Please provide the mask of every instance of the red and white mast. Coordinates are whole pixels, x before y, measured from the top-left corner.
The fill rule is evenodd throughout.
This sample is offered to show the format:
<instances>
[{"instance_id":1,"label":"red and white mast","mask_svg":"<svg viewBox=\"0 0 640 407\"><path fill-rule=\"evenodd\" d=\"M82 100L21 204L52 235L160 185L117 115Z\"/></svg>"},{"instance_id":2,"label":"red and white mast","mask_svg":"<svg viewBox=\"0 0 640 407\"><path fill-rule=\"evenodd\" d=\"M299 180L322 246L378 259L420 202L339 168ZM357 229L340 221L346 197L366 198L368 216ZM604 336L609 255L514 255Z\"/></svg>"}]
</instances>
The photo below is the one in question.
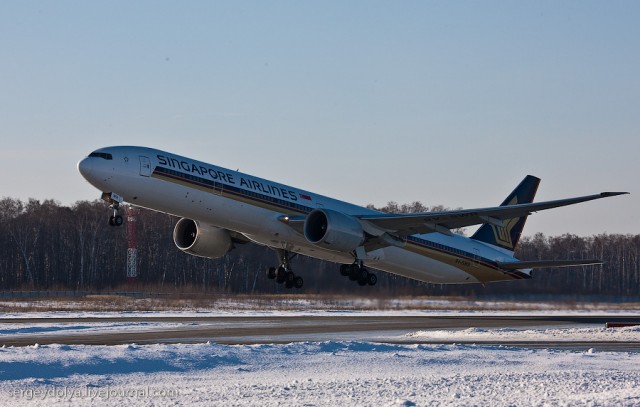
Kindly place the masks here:
<instances>
[{"instance_id":1,"label":"red and white mast","mask_svg":"<svg viewBox=\"0 0 640 407\"><path fill-rule=\"evenodd\" d=\"M126 222L128 247L127 250L127 281L131 284L136 282L138 277L137 268L137 217L139 210L129 205L127 208L127 224Z\"/></svg>"}]
</instances>

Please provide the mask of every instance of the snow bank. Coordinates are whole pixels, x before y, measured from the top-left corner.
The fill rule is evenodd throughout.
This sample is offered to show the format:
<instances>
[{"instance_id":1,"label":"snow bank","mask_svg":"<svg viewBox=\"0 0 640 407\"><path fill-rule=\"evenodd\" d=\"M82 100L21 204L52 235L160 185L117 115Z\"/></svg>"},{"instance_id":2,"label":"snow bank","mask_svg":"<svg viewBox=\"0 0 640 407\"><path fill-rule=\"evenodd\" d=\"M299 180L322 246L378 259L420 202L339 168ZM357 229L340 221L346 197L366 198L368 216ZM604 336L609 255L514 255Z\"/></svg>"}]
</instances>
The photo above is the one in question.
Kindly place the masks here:
<instances>
[{"instance_id":1,"label":"snow bank","mask_svg":"<svg viewBox=\"0 0 640 407\"><path fill-rule=\"evenodd\" d=\"M507 342L511 341L526 342L575 342L579 341L586 342L640 342L640 326L619 328L577 328L555 329L513 329L509 328L493 329L470 328L462 330L443 330L419 331L406 334L405 338L437 341L459 341L463 342L486 341Z\"/></svg>"}]
</instances>

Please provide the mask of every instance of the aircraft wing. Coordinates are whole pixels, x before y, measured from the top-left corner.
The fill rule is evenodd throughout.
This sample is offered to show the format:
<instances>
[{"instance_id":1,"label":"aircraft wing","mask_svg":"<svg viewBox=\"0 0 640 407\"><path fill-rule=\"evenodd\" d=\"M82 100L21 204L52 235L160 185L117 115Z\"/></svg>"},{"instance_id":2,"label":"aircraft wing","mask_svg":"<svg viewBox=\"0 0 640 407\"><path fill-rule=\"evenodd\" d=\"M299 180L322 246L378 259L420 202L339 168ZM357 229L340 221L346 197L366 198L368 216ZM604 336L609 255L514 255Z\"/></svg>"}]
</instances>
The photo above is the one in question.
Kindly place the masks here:
<instances>
[{"instance_id":1,"label":"aircraft wing","mask_svg":"<svg viewBox=\"0 0 640 407\"><path fill-rule=\"evenodd\" d=\"M356 216L359 220L368 222L380 229L392 234L402 236L425 233L438 232L449 235L452 229L486 223L490 223L499 226L504 226L503 221L529 215L534 212L540 211L618 195L627 194L629 192L604 192L599 194L565 199L541 202L510 205L489 208L457 210L440 212L432 212L416 214L377 214Z\"/></svg>"},{"instance_id":2,"label":"aircraft wing","mask_svg":"<svg viewBox=\"0 0 640 407\"><path fill-rule=\"evenodd\" d=\"M509 270L541 268L551 268L570 267L590 265L598 265L603 264L603 260L590 259L592 260L551 260L529 261L501 262L497 262L501 268Z\"/></svg>"}]
</instances>

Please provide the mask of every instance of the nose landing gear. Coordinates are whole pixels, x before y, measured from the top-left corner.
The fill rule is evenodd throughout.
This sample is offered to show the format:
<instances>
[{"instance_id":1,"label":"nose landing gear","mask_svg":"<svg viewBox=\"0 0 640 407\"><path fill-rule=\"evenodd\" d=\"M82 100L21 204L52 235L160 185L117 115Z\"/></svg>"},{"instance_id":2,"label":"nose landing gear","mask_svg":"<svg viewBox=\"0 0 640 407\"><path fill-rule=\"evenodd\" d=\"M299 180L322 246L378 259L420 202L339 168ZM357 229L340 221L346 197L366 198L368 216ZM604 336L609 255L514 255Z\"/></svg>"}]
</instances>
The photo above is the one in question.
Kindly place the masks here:
<instances>
[{"instance_id":1,"label":"nose landing gear","mask_svg":"<svg viewBox=\"0 0 640 407\"><path fill-rule=\"evenodd\" d=\"M110 206L111 209L113 209L113 213L114 214L109 217L109 225L112 226L121 226L123 223L123 217L118 213L119 211L119 205L115 204Z\"/></svg>"},{"instance_id":2,"label":"nose landing gear","mask_svg":"<svg viewBox=\"0 0 640 407\"><path fill-rule=\"evenodd\" d=\"M102 194L101 198L105 201L110 204L109 208L113 211L111 216L109 218L109 226L121 226L123 223L123 217L119 213L120 205L123 201L122 197L115 193L110 193L106 192Z\"/></svg>"}]
</instances>

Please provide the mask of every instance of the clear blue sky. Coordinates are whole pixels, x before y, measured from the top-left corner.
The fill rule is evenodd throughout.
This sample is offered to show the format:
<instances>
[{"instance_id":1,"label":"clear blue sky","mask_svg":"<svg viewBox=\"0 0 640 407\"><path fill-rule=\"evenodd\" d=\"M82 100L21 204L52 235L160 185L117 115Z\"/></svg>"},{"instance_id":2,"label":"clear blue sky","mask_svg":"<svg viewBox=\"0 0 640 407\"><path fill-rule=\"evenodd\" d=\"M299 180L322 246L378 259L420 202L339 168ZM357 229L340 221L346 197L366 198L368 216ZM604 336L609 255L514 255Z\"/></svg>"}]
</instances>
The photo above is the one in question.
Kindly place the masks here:
<instances>
[{"instance_id":1,"label":"clear blue sky","mask_svg":"<svg viewBox=\"0 0 640 407\"><path fill-rule=\"evenodd\" d=\"M363 205L383 205L390 200L471 208L497 205L527 173L542 178L538 201L613 190L631 191L631 195L540 213L530 218L525 235L541 231L550 234L640 233L640 1L428 2L312 1L189 1L9 1L0 3L0 148L1 197L52 199L68 204L100 195L77 174L76 162L100 146L128 144L159 148Z\"/></svg>"}]
</instances>

